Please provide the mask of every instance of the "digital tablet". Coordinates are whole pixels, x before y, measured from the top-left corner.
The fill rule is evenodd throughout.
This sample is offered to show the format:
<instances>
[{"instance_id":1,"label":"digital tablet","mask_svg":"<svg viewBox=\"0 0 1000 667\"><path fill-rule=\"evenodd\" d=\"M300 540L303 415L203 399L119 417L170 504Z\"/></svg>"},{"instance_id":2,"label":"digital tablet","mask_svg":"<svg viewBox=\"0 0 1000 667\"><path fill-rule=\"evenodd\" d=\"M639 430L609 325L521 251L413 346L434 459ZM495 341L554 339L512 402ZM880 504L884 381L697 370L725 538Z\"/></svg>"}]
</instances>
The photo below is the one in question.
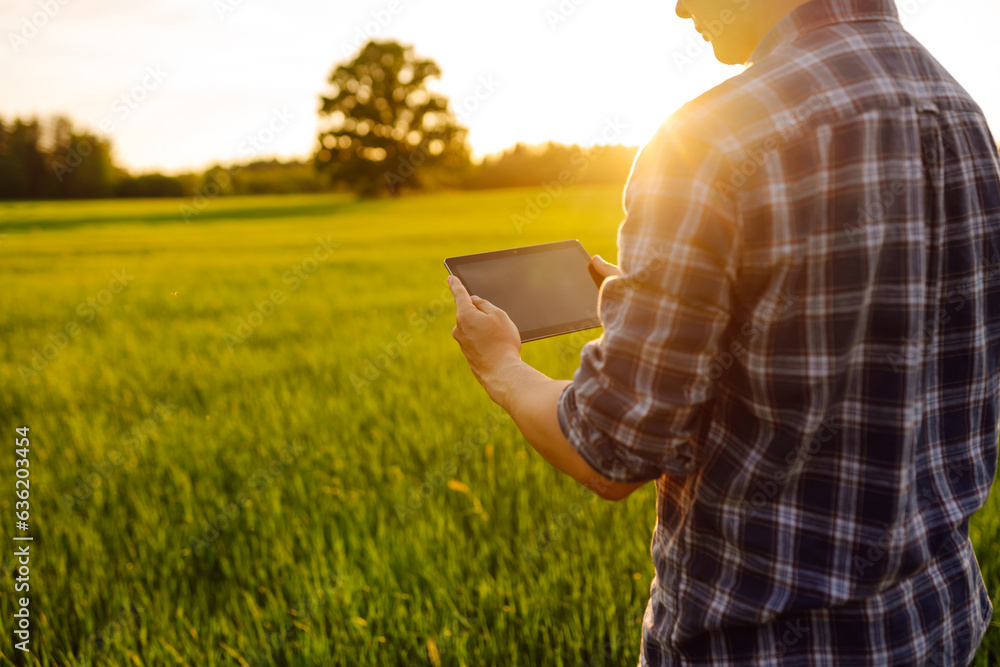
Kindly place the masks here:
<instances>
[{"instance_id":1,"label":"digital tablet","mask_svg":"<svg viewBox=\"0 0 1000 667\"><path fill-rule=\"evenodd\" d=\"M482 297L505 311L516 325L524 342L601 326L597 313L599 287L603 279L591 264L591 258L578 240L562 241L448 258L444 262L449 272L459 278L470 294Z\"/></svg>"}]
</instances>

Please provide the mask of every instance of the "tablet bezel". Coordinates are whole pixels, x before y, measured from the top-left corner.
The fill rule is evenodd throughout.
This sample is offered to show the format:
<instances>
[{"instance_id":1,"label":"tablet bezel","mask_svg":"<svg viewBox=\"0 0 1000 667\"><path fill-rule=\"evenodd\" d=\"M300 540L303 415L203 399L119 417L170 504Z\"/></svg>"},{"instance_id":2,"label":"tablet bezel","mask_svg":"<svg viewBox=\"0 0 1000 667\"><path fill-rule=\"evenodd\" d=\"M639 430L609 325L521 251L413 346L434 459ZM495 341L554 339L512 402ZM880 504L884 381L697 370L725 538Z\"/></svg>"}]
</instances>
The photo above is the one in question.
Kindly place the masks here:
<instances>
[{"instance_id":1,"label":"tablet bezel","mask_svg":"<svg viewBox=\"0 0 1000 667\"><path fill-rule=\"evenodd\" d=\"M455 275L466 286L466 282L461 273L462 266L479 262L529 254L536 254L576 247L587 265L589 273L599 293L603 278L593 267L591 258L578 239L567 240L498 250L446 258L444 264L451 275ZM594 307L594 315L588 318L531 330L520 332L522 343L599 327L602 326L597 311L599 302L595 296Z\"/></svg>"}]
</instances>

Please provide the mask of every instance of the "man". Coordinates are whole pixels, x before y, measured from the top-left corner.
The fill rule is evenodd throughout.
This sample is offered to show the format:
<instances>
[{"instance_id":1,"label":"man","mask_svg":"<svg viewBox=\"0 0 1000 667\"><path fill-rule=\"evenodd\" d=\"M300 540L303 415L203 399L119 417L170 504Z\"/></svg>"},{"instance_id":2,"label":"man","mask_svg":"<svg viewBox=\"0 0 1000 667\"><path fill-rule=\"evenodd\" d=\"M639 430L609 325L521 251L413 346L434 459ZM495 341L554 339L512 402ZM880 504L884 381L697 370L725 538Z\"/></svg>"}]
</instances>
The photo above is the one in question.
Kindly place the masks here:
<instances>
[{"instance_id":1,"label":"man","mask_svg":"<svg viewBox=\"0 0 1000 667\"><path fill-rule=\"evenodd\" d=\"M506 314L449 279L458 308L454 336L488 395L510 413L527 440L548 462L611 500L655 479L658 516L651 547L656 573L642 627L642 665L812 665L967 664L992 618L992 606L967 534L968 518L984 505L996 469L1000 381L1000 157L978 105L902 27L892 0L680 0L676 14L694 21L724 63L747 63L746 70L676 112L637 157L624 194L626 216L618 236L620 271L595 257L594 264L606 277L600 293L601 338L585 346L573 382L552 380L520 361L518 333Z\"/></svg>"}]
</instances>

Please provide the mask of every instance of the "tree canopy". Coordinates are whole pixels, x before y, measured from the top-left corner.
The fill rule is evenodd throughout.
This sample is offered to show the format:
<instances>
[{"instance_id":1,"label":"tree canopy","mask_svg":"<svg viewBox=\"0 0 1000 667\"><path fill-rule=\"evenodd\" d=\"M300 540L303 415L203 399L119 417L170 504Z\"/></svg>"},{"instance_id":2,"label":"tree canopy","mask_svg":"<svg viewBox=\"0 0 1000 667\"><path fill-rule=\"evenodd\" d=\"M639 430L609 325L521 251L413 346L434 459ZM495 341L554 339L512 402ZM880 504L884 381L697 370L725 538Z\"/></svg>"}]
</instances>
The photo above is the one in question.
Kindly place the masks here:
<instances>
[{"instance_id":1,"label":"tree canopy","mask_svg":"<svg viewBox=\"0 0 1000 667\"><path fill-rule=\"evenodd\" d=\"M18 119L6 123L0 120L0 199L37 199L63 197L73 198L110 196L113 192L112 184L118 173L112 162L109 142L89 132L76 132L67 118L58 117L48 126L44 126L36 119L24 120Z\"/></svg>"},{"instance_id":2,"label":"tree canopy","mask_svg":"<svg viewBox=\"0 0 1000 667\"><path fill-rule=\"evenodd\" d=\"M336 66L329 78L331 89L328 96L322 96L320 113L323 124L315 160L318 169L328 172L334 181L346 182L363 195L398 194L404 188L420 189L447 179L447 175L460 173L469 164L469 153L466 142L467 130L458 123L445 96L429 91L426 86L428 79L440 76L441 71L435 61L417 57L412 47L393 42L372 40L366 43L353 61Z\"/></svg>"}]
</instances>

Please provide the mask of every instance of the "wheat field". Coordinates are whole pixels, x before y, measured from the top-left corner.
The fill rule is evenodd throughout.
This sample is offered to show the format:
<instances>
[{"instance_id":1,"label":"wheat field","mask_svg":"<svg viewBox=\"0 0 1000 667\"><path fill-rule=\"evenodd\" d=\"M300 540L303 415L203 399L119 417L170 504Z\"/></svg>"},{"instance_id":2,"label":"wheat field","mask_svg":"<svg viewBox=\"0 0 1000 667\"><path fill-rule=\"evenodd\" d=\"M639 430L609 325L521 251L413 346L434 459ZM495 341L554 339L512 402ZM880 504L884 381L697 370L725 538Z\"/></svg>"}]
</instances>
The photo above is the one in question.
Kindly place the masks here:
<instances>
[{"instance_id":1,"label":"wheat field","mask_svg":"<svg viewBox=\"0 0 1000 667\"><path fill-rule=\"evenodd\" d=\"M450 334L455 315L441 259L453 255L572 238L608 258L615 257L615 233L621 218L620 187L574 187L553 198L533 189L441 194L362 202L335 195L209 199L185 222L179 200L0 204L0 428L8 444L0 530L8 547L15 535L31 534L30 592L14 594L18 573L13 547L5 548L0 581L0 632L9 639L16 628L16 597L30 595L30 654L0 646L0 665L636 665L641 623L653 573L648 548L655 517L653 489L648 485L622 503L604 503L546 465L479 388ZM970 529L995 604L1000 601L1000 501L995 493ZM591 331L524 345L524 359L552 377L570 378ZM29 427L30 516L26 533L14 530L15 431ZM1000 662L999 618L977 656L979 666Z\"/></svg>"}]
</instances>

